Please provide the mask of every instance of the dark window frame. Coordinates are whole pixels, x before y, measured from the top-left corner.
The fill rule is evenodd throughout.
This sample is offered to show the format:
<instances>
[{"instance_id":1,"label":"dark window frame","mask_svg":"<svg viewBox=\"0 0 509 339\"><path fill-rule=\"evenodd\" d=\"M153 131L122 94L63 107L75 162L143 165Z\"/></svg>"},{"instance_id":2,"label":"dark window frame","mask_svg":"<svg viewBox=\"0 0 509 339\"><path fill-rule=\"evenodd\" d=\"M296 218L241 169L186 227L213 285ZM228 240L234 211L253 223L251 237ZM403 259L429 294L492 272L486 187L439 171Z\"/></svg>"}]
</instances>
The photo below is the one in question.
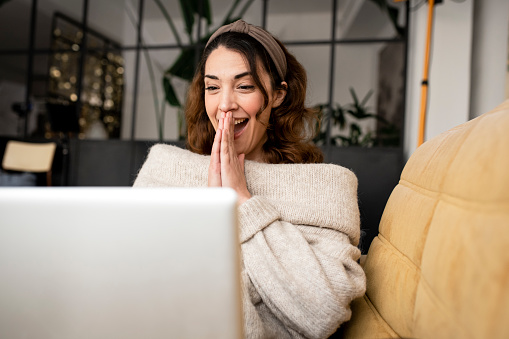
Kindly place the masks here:
<instances>
[{"instance_id":1,"label":"dark window frame","mask_svg":"<svg viewBox=\"0 0 509 339\"><path fill-rule=\"evenodd\" d=\"M322 40L282 41L288 46L328 45L330 49L330 56L328 90L328 106L329 110L333 107L336 61L336 46L340 45L355 44L388 43L403 43L405 52L404 59L404 65L403 108L406 104L408 49L408 30L410 17L409 12L410 8L407 1L405 9L404 37L388 39L336 39L337 5L338 0L331 0L332 19L331 24L331 38ZM27 116L31 106L30 98L32 94L33 70L34 56L38 54L52 54L51 49L35 49L35 34L38 4L38 0L32 0L29 36L29 47L25 50L0 50L0 56L7 55L27 55L28 59L26 79L25 108L28 112L24 116L24 129L23 138L27 138L28 128L28 120ZM142 46L141 35L143 28L143 12L145 0L138 0L138 17L136 45L132 46L122 46L120 51L135 51L134 88L132 94L132 110L130 140L135 140L137 112L138 82L140 70L140 50L145 49L149 50L164 49L174 49L182 47L175 44L148 45ZM83 43L84 47L81 51L78 79L78 87L80 89L83 71L84 56L87 52L86 39L88 28L88 16L89 0L83 0L81 16L84 39ZM262 27L266 27L268 12L268 6L269 0L260 0L262 4ZM326 147L331 146L330 141L331 126L326 115L324 122L327 126ZM81 90L77 91L78 98L76 107L77 115L81 107ZM401 128L399 149L403 150L404 128ZM402 127L406 117L402 116Z\"/></svg>"}]
</instances>

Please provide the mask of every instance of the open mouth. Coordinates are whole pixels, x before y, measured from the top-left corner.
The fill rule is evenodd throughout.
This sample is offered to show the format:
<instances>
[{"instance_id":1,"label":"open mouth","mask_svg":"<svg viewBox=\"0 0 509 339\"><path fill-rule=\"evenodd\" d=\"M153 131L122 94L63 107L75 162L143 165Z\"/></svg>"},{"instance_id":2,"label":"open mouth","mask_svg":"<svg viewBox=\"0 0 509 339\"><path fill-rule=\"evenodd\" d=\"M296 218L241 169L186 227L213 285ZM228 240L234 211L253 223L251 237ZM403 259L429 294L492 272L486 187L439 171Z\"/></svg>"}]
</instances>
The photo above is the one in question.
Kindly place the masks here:
<instances>
[{"instance_id":1,"label":"open mouth","mask_svg":"<svg viewBox=\"0 0 509 339\"><path fill-rule=\"evenodd\" d=\"M235 119L234 126L234 138L237 138L242 134L246 127L249 121L249 119L248 118L245 118L241 119Z\"/></svg>"}]
</instances>

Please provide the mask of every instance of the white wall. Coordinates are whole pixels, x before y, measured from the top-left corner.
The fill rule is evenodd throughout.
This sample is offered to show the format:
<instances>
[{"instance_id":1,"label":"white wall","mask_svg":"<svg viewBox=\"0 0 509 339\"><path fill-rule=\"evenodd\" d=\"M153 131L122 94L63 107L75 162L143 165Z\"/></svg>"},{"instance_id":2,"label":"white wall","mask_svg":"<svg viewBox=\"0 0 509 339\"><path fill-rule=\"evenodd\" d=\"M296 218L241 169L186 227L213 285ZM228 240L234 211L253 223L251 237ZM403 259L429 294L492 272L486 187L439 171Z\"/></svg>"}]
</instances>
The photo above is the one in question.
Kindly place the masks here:
<instances>
[{"instance_id":1,"label":"white wall","mask_svg":"<svg viewBox=\"0 0 509 339\"><path fill-rule=\"evenodd\" d=\"M445 0L442 4L437 5L435 11L435 22L430 70L430 83L425 141L453 127L491 110L504 100L506 83L509 7L509 0L466 0L462 2ZM404 150L407 159L417 147L420 100L420 83L422 78L427 14L427 6L425 5L411 15L408 83Z\"/></svg>"},{"instance_id":2,"label":"white wall","mask_svg":"<svg viewBox=\"0 0 509 339\"><path fill-rule=\"evenodd\" d=\"M434 30L432 39L430 64L427 119L425 133L425 141L451 128L468 120L470 101L470 81L473 20L473 0L466 0L460 3L449 0L445 0L442 4L436 5L434 19ZM407 98L405 122L405 130L404 151L407 159L417 147L417 141L420 109L421 91L421 83L423 75L423 68L428 11L428 6L424 5L418 10L411 13L411 22L409 35L408 76Z\"/></svg>"},{"instance_id":3,"label":"white wall","mask_svg":"<svg viewBox=\"0 0 509 339\"><path fill-rule=\"evenodd\" d=\"M509 16L509 1L505 0L476 0L474 4L474 28L472 52L472 73L470 118L473 118L491 110L503 101L506 97L505 93L508 55L507 51L509 27L508 28Z\"/></svg>"}]
</instances>

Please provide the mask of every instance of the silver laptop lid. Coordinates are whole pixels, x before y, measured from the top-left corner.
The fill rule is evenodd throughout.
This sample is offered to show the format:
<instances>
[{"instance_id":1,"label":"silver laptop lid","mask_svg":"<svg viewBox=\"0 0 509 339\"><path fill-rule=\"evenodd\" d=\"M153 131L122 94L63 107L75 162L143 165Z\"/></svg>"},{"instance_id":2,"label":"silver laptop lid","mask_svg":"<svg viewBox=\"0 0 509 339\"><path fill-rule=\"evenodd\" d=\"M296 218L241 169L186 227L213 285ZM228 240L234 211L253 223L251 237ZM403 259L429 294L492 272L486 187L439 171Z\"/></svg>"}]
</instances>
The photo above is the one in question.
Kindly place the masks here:
<instances>
[{"instance_id":1,"label":"silver laptop lid","mask_svg":"<svg viewBox=\"0 0 509 339\"><path fill-rule=\"evenodd\" d=\"M0 188L0 338L215 338L238 338L242 336L242 322L239 280L239 248L236 220L236 194L230 189L188 188Z\"/></svg>"}]
</instances>

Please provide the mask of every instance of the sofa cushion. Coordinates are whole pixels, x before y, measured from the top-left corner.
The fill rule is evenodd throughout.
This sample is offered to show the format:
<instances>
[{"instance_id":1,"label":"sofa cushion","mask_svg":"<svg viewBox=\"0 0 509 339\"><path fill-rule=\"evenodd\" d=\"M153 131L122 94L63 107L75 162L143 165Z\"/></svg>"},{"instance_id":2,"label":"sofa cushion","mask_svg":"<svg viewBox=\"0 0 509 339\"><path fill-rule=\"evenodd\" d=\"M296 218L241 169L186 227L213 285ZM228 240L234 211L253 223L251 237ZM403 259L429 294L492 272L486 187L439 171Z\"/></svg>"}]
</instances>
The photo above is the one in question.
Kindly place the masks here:
<instances>
[{"instance_id":1,"label":"sofa cushion","mask_svg":"<svg viewBox=\"0 0 509 339\"><path fill-rule=\"evenodd\" d=\"M383 214L378 235L371 244L364 266L367 278L367 291L365 297L355 300L352 305L352 320L343 326L342 333L346 338L377 338L400 337L437 338L509 338L509 326L506 322L509 317L509 100L494 110L437 136L419 147L406 164L399 183L392 192Z\"/></svg>"}]
</instances>

